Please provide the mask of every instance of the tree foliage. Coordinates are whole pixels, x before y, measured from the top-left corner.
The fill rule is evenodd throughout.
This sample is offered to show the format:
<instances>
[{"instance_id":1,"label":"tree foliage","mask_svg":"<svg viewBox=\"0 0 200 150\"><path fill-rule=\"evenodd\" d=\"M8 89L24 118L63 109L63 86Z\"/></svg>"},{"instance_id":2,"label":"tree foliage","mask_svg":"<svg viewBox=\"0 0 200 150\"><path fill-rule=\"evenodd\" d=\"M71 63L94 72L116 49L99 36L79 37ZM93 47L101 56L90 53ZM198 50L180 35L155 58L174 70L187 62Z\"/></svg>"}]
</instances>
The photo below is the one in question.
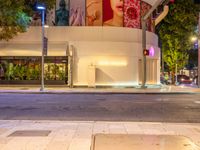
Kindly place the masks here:
<instances>
[{"instance_id":1,"label":"tree foliage","mask_svg":"<svg viewBox=\"0 0 200 150\"><path fill-rule=\"evenodd\" d=\"M26 31L27 27L28 27L31 20L31 17L30 17L33 12L33 10L36 0L0 0L0 41L3 40L8 40L14 37L18 33ZM42 3L44 3L49 9L52 8L55 2L54 0L39 0L36 2Z\"/></svg>"},{"instance_id":2,"label":"tree foliage","mask_svg":"<svg viewBox=\"0 0 200 150\"><path fill-rule=\"evenodd\" d=\"M198 23L198 16L200 9L200 7L192 2L192 0L176 0L174 3L169 6L169 12L165 19L160 23L157 29L162 45L162 51L164 55L164 60L165 62L168 66L170 71L173 73L175 72L175 67L177 63L178 65L179 70L180 68L184 67L188 60L188 50L190 50L192 45L191 40L191 36L196 35L196 30Z\"/></svg>"}]
</instances>

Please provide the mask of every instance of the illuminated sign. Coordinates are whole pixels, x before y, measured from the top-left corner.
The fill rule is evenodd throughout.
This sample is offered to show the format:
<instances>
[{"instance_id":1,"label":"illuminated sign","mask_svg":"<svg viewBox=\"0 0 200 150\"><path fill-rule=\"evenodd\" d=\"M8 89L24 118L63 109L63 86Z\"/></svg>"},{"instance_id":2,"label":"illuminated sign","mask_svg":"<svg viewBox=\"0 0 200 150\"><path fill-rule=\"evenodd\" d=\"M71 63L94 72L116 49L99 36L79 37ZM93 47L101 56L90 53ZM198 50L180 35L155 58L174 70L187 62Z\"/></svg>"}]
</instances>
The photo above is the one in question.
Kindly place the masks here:
<instances>
[{"instance_id":1,"label":"illuminated sign","mask_svg":"<svg viewBox=\"0 0 200 150\"><path fill-rule=\"evenodd\" d=\"M153 46L151 46L149 50L149 56L154 56L155 54L155 50Z\"/></svg>"}]
</instances>

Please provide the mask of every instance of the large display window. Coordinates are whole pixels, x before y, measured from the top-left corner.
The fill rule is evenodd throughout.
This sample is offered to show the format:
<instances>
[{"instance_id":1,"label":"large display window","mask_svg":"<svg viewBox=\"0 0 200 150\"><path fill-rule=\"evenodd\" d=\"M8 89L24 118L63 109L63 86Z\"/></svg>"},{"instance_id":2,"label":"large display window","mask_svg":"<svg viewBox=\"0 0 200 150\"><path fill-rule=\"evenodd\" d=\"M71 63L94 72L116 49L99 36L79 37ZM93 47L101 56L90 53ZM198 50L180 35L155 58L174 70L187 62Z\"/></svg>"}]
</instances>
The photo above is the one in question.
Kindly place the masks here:
<instances>
[{"instance_id":1,"label":"large display window","mask_svg":"<svg viewBox=\"0 0 200 150\"><path fill-rule=\"evenodd\" d=\"M14 57L10 56L8 57L0 57L0 83L3 84L13 84L17 83L22 84L40 84L41 76L41 57L36 56L26 57ZM53 57L47 56L46 55L45 60L44 69L45 67L44 73L44 77L46 84L67 84L68 82L68 61L67 57Z\"/></svg>"}]
</instances>

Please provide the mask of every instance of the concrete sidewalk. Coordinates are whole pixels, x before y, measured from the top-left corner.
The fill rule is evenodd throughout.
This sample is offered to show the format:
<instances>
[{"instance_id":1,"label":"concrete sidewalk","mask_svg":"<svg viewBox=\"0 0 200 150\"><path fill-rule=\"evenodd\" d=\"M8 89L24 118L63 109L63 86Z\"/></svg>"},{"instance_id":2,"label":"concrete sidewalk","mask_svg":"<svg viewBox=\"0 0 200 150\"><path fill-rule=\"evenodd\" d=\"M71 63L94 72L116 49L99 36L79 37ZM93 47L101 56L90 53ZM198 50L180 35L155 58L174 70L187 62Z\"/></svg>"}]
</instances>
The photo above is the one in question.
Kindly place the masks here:
<instances>
[{"instance_id":1,"label":"concrete sidewalk","mask_svg":"<svg viewBox=\"0 0 200 150\"><path fill-rule=\"evenodd\" d=\"M2 86L1 84L0 89L0 93L33 93L40 94L47 93L51 94L64 93L62 94L69 93L94 93L99 94L104 93L108 93L115 94L113 93L124 94L122 93L129 94L149 94L161 94L159 93L166 94L191 94L200 94L200 88L198 88L194 86L193 87L189 86L183 86L185 85L179 86L175 86L171 85L169 86L165 85L161 85L155 86L150 85L145 89L141 89L140 87L130 88L117 87L107 88L71 88L63 86L46 86L44 91L42 93L40 90L40 86L24 85L15 85Z\"/></svg>"},{"instance_id":2,"label":"concrete sidewalk","mask_svg":"<svg viewBox=\"0 0 200 150\"><path fill-rule=\"evenodd\" d=\"M161 123L139 122L95 122L91 121L87 122L79 122L57 121L35 121L1 120L0 123L0 150L90 150L91 145L92 141L92 135L99 133L104 134L119 134L128 135L132 134L149 135L170 135L183 136L188 138L191 140L191 144L195 144L196 149L193 150L199 150L200 142L200 124L194 124L172 123ZM20 132L29 131L29 134L12 134L16 132ZM48 134L42 135L41 132L48 132ZM37 133L41 133L37 135Z\"/></svg>"}]
</instances>

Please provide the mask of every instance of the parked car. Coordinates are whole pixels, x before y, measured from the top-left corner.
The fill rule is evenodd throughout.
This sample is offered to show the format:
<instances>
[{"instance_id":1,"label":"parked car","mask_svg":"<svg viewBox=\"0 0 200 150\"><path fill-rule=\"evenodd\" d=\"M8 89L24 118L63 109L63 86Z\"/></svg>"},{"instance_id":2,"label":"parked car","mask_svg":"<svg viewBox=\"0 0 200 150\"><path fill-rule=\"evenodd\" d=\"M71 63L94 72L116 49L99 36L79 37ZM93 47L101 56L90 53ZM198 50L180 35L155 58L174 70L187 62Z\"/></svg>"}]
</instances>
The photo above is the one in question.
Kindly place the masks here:
<instances>
[{"instance_id":1,"label":"parked car","mask_svg":"<svg viewBox=\"0 0 200 150\"><path fill-rule=\"evenodd\" d=\"M180 84L192 84L193 80L193 79L186 75L177 75L177 82Z\"/></svg>"}]
</instances>

